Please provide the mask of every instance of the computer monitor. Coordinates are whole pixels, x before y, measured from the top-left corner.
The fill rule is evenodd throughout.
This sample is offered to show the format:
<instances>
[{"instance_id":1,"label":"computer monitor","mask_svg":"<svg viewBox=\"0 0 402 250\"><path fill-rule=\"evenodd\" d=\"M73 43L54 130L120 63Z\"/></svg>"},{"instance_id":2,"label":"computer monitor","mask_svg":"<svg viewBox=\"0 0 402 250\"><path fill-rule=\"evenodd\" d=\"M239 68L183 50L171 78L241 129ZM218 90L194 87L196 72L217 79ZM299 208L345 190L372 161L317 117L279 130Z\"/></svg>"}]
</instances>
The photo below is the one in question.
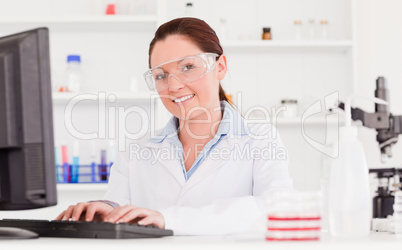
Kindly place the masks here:
<instances>
[{"instance_id":1,"label":"computer monitor","mask_svg":"<svg viewBox=\"0 0 402 250\"><path fill-rule=\"evenodd\" d=\"M0 38L0 210L12 210L31 209L57 205L56 175L54 152L53 123L50 74L49 33L47 28L39 28Z\"/></svg>"}]
</instances>

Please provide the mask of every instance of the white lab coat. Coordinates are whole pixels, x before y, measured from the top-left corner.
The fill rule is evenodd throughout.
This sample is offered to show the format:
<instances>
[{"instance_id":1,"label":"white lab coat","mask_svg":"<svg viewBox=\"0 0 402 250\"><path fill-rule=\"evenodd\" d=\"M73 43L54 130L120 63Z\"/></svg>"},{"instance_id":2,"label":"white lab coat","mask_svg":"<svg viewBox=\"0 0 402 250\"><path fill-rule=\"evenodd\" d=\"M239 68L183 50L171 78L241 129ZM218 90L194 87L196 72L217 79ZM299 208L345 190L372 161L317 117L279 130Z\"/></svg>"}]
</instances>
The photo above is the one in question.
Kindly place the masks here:
<instances>
[{"instance_id":1,"label":"white lab coat","mask_svg":"<svg viewBox=\"0 0 402 250\"><path fill-rule=\"evenodd\" d=\"M239 136L230 134L224 136L214 149L222 154L210 154L186 182L178 157L167 156L166 152L173 152L169 142L165 140L159 144L148 141L148 137L131 141L133 152L126 151L121 153L118 161L111 169L111 175L105 199L113 201L121 205L129 204L141 207L157 210L164 216L166 228L174 230L174 235L219 235L250 232L254 230L257 224L264 225L266 218L264 204L264 197L271 191L275 190L292 189L292 181L288 172L288 157L285 149L274 127L269 124L252 124L247 127L252 135L268 136L264 139L256 139L248 135ZM270 160L253 158L253 153L268 148L270 144L277 150L285 150L285 160L281 153L275 152ZM164 157L146 157L146 152L165 152ZM138 159L139 147L145 159ZM250 151L241 151L246 148Z\"/></svg>"}]
</instances>

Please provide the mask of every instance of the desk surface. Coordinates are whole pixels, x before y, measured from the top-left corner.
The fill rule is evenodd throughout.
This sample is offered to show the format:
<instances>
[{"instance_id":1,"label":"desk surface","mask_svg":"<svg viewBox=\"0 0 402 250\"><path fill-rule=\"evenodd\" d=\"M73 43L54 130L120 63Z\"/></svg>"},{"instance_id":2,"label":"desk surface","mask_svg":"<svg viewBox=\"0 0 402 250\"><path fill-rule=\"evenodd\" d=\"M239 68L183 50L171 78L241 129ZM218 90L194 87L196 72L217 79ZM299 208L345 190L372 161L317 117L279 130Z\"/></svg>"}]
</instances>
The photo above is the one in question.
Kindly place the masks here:
<instances>
[{"instance_id":1,"label":"desk surface","mask_svg":"<svg viewBox=\"0 0 402 250\"><path fill-rule=\"evenodd\" d=\"M287 249L291 250L308 249L331 249L344 250L346 246L349 249L369 249L384 250L400 248L402 245L402 237L398 237L394 234L386 233L373 233L368 238L362 239L353 239L341 240L332 238L326 234L323 235L320 241L305 242L267 242L262 235L247 235L225 236L176 236L153 239L126 239L116 240L94 239L49 238L43 238L31 240L7 241L0 241L0 245L1 249L22 249L50 249L54 250L65 249L73 250L84 249L88 249L92 250L99 249L118 249L122 246L121 250L138 249L176 249L202 249L206 250L217 249L241 249L245 250L264 249Z\"/></svg>"}]
</instances>

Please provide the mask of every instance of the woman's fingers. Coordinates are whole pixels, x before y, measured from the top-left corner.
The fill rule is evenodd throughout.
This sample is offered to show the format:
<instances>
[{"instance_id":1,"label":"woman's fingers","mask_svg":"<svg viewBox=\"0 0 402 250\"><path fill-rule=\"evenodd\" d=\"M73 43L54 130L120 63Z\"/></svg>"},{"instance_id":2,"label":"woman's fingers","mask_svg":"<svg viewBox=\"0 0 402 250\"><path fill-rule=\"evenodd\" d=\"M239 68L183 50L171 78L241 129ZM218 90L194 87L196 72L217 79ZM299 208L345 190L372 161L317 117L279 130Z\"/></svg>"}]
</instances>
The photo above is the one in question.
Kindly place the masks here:
<instances>
[{"instance_id":1,"label":"woman's fingers","mask_svg":"<svg viewBox=\"0 0 402 250\"><path fill-rule=\"evenodd\" d=\"M118 207L114 209L113 210L113 211L104 218L104 221L107 222L115 223L126 214L137 207L130 205L126 205L124 206Z\"/></svg>"},{"instance_id":2,"label":"woman's fingers","mask_svg":"<svg viewBox=\"0 0 402 250\"><path fill-rule=\"evenodd\" d=\"M80 219L84 213L85 215L86 208L88 204L89 203L79 203L76 205L72 205L67 208L68 209L64 211L59 215L57 216L56 220L69 220L71 217L71 220L76 221L80 220Z\"/></svg>"},{"instance_id":3,"label":"woman's fingers","mask_svg":"<svg viewBox=\"0 0 402 250\"><path fill-rule=\"evenodd\" d=\"M85 212L87 205L88 207L88 203L78 203L74 208L71 216L71 220L74 221L78 221L81 216L83 212L84 210Z\"/></svg>"},{"instance_id":4,"label":"woman's fingers","mask_svg":"<svg viewBox=\"0 0 402 250\"><path fill-rule=\"evenodd\" d=\"M61 220L64 216L64 215L66 212L66 210L64 211L57 216L55 220Z\"/></svg>"},{"instance_id":5,"label":"woman's fingers","mask_svg":"<svg viewBox=\"0 0 402 250\"><path fill-rule=\"evenodd\" d=\"M69 220L69 219L71 216L73 212L75 206L74 205L70 205L72 206L69 206L67 210L65 211L64 215L61 220Z\"/></svg>"},{"instance_id":6,"label":"woman's fingers","mask_svg":"<svg viewBox=\"0 0 402 250\"><path fill-rule=\"evenodd\" d=\"M96 212L97 212L97 206L95 206L91 204L92 205L88 205L85 217L85 221L92 221L94 217Z\"/></svg>"},{"instance_id":7,"label":"woman's fingers","mask_svg":"<svg viewBox=\"0 0 402 250\"><path fill-rule=\"evenodd\" d=\"M141 225L154 225L162 229L164 228L164 219L162 215L158 211L142 208L137 207L130 205L114 208L107 204L99 202L93 202L91 203L79 203L76 205L69 206L67 210L63 211L60 215L57 216L56 220L67 220L71 218L73 221L80 220L90 221L94 220L95 216L102 218L106 222L117 223L115 222L122 223L137 222Z\"/></svg>"},{"instance_id":8,"label":"woman's fingers","mask_svg":"<svg viewBox=\"0 0 402 250\"><path fill-rule=\"evenodd\" d=\"M156 226L161 229L165 229L165 221L163 216L160 212L151 210L150 214L139 221L138 224L143 225L152 225Z\"/></svg>"},{"instance_id":9,"label":"woman's fingers","mask_svg":"<svg viewBox=\"0 0 402 250\"><path fill-rule=\"evenodd\" d=\"M104 203L96 202L92 202L94 203L90 203L87 207L85 219L86 221L90 221L94 220L95 215L99 215L101 217L99 218L104 218L108 215L110 214L110 213L113 209L114 208L109 205Z\"/></svg>"},{"instance_id":10,"label":"woman's fingers","mask_svg":"<svg viewBox=\"0 0 402 250\"><path fill-rule=\"evenodd\" d=\"M111 222L126 223L139 221L137 223L141 225L153 225L158 227L164 230L165 224L163 215L157 211L152 210L138 207L128 206L130 207L122 208L119 212L116 208L116 213L112 212L109 219L113 218L107 222Z\"/></svg>"},{"instance_id":11,"label":"woman's fingers","mask_svg":"<svg viewBox=\"0 0 402 250\"><path fill-rule=\"evenodd\" d=\"M150 215L150 210L142 208L135 208L130 211L117 220L117 222L122 223L127 223L132 221L140 217L145 217Z\"/></svg>"},{"instance_id":12,"label":"woman's fingers","mask_svg":"<svg viewBox=\"0 0 402 250\"><path fill-rule=\"evenodd\" d=\"M149 216L148 216L142 219L137 223L140 225L156 225L157 227L158 222L156 217L151 215Z\"/></svg>"},{"instance_id":13,"label":"woman's fingers","mask_svg":"<svg viewBox=\"0 0 402 250\"><path fill-rule=\"evenodd\" d=\"M100 220L99 217L102 219L109 215L112 210L113 212L113 207L105 203L101 202L81 202L83 203L79 203L76 205L72 205L67 208L67 209L57 216L56 220L69 220L71 217L71 220L76 221L80 220L91 221L97 218Z\"/></svg>"}]
</instances>

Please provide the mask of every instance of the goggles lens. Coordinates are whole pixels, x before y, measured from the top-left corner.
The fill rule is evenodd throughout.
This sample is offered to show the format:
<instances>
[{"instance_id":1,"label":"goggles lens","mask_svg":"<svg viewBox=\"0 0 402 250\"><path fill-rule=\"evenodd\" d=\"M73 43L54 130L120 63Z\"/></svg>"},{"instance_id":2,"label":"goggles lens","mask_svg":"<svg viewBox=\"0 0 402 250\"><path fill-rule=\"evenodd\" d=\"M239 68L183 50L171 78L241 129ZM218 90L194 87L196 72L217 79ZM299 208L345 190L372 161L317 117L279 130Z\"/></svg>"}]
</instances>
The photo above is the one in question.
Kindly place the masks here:
<instances>
[{"instance_id":1,"label":"goggles lens","mask_svg":"<svg viewBox=\"0 0 402 250\"><path fill-rule=\"evenodd\" d=\"M161 91L165 90L169 88L169 79L171 75L175 77L178 81L185 84L193 82L201 78L208 73L213 69L215 65L216 59L220 55L213 53L204 53L199 55L176 59L159 65L147 71L144 75L144 77L150 89L156 91Z\"/></svg>"}]
</instances>

